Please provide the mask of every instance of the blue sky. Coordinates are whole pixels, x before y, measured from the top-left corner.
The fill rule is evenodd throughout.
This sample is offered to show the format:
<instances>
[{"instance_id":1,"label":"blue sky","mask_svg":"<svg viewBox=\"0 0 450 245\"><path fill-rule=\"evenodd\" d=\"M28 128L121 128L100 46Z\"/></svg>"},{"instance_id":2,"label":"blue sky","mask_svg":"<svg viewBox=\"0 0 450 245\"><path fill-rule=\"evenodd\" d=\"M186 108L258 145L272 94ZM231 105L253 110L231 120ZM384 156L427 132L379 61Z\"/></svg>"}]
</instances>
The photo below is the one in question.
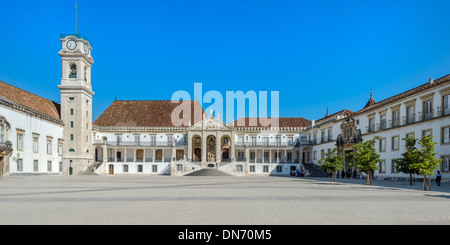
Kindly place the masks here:
<instances>
[{"instance_id":1,"label":"blue sky","mask_svg":"<svg viewBox=\"0 0 450 245\"><path fill-rule=\"evenodd\" d=\"M236 1L194 0L176 1L118 1L78 0L78 23L79 33L86 35L93 47L92 54L95 62L92 69L94 100L93 118L97 118L112 102L116 95L118 99L137 100L169 99L176 90L184 90L194 94L194 83L202 83L203 91L216 90L225 95L226 91L280 91L280 116L318 119L324 116L328 107L330 114L345 108L356 111L365 106L372 88L375 100L379 101L427 82L430 77L437 79L450 73L450 1L325 1ZM61 48L59 34L75 33L75 1L0 1L0 80L54 101L60 101L58 87L61 77L61 62L58 52Z\"/></svg>"}]
</instances>

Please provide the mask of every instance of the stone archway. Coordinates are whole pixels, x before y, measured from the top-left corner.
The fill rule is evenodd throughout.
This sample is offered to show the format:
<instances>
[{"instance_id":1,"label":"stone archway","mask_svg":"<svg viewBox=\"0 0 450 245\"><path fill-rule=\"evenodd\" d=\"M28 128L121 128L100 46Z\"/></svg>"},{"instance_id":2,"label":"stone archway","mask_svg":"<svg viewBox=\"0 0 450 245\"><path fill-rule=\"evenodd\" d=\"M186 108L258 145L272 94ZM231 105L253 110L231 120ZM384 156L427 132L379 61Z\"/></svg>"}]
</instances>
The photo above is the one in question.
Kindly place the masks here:
<instances>
[{"instance_id":1,"label":"stone archway","mask_svg":"<svg viewBox=\"0 0 450 245\"><path fill-rule=\"evenodd\" d=\"M207 138L207 146L206 144L207 150L207 162L216 162L216 137L212 135L209 135Z\"/></svg>"},{"instance_id":2,"label":"stone archway","mask_svg":"<svg viewBox=\"0 0 450 245\"><path fill-rule=\"evenodd\" d=\"M192 160L195 162L201 162L202 160L202 140L200 136L198 135L194 135L196 136L192 137L192 148L193 146L192 155Z\"/></svg>"}]
</instances>

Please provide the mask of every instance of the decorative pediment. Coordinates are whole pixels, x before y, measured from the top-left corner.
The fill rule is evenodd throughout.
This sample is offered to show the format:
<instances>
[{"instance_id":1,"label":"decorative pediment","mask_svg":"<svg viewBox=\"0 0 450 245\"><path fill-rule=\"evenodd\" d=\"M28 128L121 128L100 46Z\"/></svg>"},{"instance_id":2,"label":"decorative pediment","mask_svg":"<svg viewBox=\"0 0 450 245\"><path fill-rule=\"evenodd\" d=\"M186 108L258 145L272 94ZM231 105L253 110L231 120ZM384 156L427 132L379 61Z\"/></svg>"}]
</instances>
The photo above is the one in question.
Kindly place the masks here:
<instances>
[{"instance_id":1,"label":"decorative pediment","mask_svg":"<svg viewBox=\"0 0 450 245\"><path fill-rule=\"evenodd\" d=\"M205 116L203 120L195 124L188 129L189 130L230 130L235 129L232 127L227 125L223 122L211 116L207 117Z\"/></svg>"}]
</instances>

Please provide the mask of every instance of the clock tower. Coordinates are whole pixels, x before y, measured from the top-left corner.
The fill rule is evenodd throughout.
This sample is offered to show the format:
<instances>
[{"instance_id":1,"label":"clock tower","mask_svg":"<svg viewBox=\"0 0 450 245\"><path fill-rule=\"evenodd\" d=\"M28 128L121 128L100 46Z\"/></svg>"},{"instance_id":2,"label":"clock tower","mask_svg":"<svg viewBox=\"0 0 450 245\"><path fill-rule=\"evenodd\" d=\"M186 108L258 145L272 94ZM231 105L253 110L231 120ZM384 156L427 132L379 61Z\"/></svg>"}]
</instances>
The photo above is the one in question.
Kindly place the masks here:
<instances>
[{"instance_id":1,"label":"clock tower","mask_svg":"<svg viewBox=\"0 0 450 245\"><path fill-rule=\"evenodd\" d=\"M93 169L94 160L94 156L92 144L92 97L94 94L91 83L91 67L94 62L91 53L92 48L90 43L84 35L78 34L62 34L60 40L62 44L62 49L57 53L61 56L62 64L62 72L61 83L58 87L61 95L61 118L64 123L63 163L63 172L70 174L80 174L90 170L88 168Z\"/></svg>"}]
</instances>

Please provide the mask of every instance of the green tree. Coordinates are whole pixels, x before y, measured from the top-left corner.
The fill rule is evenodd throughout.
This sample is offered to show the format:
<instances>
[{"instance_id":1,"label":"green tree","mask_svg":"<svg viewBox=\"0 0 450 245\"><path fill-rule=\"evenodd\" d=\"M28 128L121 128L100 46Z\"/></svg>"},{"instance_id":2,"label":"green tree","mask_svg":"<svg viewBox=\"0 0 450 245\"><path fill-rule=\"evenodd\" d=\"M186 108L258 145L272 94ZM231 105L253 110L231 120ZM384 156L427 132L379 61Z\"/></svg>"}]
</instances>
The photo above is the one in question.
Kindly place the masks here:
<instances>
[{"instance_id":1,"label":"green tree","mask_svg":"<svg viewBox=\"0 0 450 245\"><path fill-rule=\"evenodd\" d=\"M431 191L431 177L434 172L438 167L441 159L436 158L437 153L434 148L434 145L438 143L432 141L433 137L431 135L427 135L418 141L421 146L421 149L419 149L419 156L417 162L411 165L413 168L417 169L419 174L424 176L423 185L423 190L426 190L427 175L429 175L429 185Z\"/></svg>"},{"instance_id":2,"label":"green tree","mask_svg":"<svg viewBox=\"0 0 450 245\"><path fill-rule=\"evenodd\" d=\"M353 146L355 152L350 154L354 157L351 159L350 164L352 167L355 166L357 167L366 174L366 184L371 186L373 174L375 170L379 169L378 163L380 162L380 155L376 153L375 148L375 143L380 137L375 137L374 139L363 142L358 143Z\"/></svg>"},{"instance_id":3,"label":"green tree","mask_svg":"<svg viewBox=\"0 0 450 245\"><path fill-rule=\"evenodd\" d=\"M335 182L336 180L336 172L341 169L342 169L344 160L337 148L334 148L333 150L328 153L324 153L325 156L321 158L318 162L321 169L325 171L333 173L332 174L332 181Z\"/></svg>"},{"instance_id":4,"label":"green tree","mask_svg":"<svg viewBox=\"0 0 450 245\"><path fill-rule=\"evenodd\" d=\"M413 174L419 174L416 163L418 163L420 158L420 152L415 146L417 141L416 139L411 137L403 138L404 142L405 140L405 151L402 155L402 158L396 160L396 167L399 172L402 172L410 175L410 185L412 185L412 178Z\"/></svg>"}]
</instances>

